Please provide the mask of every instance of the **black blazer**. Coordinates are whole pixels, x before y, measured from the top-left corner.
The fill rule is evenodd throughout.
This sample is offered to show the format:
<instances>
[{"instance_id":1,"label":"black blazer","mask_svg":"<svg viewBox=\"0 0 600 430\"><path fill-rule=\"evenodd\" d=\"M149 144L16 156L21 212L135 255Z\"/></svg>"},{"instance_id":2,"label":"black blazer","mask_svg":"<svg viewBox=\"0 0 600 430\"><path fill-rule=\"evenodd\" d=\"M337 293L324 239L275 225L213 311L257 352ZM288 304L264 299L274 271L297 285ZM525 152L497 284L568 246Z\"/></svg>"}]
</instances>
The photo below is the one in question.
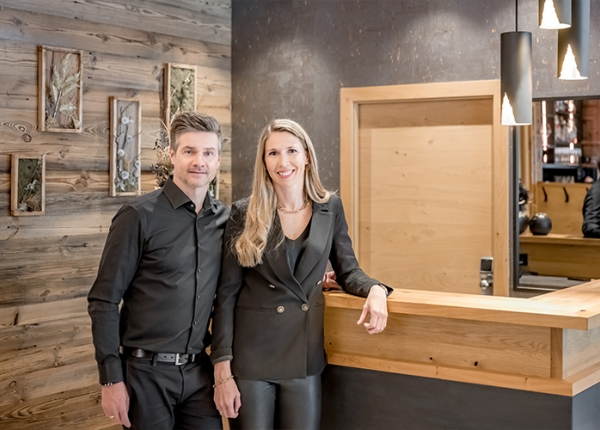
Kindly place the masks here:
<instances>
[{"instance_id":1,"label":"black blazer","mask_svg":"<svg viewBox=\"0 0 600 430\"><path fill-rule=\"evenodd\" d=\"M231 250L232 243L244 226L248 199L234 203L225 231L222 269L214 309L212 350L211 357L214 363L232 358L232 371L236 377L258 380L301 378L321 373L326 363L323 332L324 300L321 284L329 259L343 289L352 294L366 297L371 287L380 282L367 276L359 267L352 246L341 202L338 196L332 195L329 201L323 204L313 203L313 211L307 243L294 277L288 263L285 245L276 246L282 236L281 226L277 215L270 235L262 263L252 268L244 268L239 265L235 252Z\"/></svg>"}]
</instances>

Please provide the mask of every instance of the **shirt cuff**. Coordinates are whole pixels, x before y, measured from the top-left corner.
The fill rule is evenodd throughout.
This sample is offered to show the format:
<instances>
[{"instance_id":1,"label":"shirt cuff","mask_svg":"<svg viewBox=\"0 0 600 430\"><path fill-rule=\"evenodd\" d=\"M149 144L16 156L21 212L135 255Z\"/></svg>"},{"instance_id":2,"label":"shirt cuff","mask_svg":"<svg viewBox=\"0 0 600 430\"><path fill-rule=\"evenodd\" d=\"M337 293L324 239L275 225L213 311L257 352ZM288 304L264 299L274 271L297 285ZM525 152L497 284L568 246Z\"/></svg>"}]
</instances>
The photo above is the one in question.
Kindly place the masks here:
<instances>
[{"instance_id":1,"label":"shirt cuff","mask_svg":"<svg viewBox=\"0 0 600 430\"><path fill-rule=\"evenodd\" d=\"M120 359L119 361L115 361L106 364L98 365L99 379L99 384L115 383L124 381L122 366Z\"/></svg>"},{"instance_id":2,"label":"shirt cuff","mask_svg":"<svg viewBox=\"0 0 600 430\"><path fill-rule=\"evenodd\" d=\"M210 358L213 365L217 363L229 360L231 361L233 360L232 349L230 348L223 348L223 349L212 351L211 352Z\"/></svg>"}]
</instances>

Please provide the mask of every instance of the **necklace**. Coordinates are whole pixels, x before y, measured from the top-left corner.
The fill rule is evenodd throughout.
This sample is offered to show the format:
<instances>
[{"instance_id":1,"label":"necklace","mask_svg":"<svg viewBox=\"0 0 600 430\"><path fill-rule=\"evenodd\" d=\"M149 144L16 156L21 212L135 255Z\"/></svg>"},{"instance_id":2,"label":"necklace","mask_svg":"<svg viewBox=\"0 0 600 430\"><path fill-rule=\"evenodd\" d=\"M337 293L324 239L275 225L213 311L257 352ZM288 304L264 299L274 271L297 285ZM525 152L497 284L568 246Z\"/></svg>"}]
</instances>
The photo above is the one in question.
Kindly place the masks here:
<instances>
[{"instance_id":1,"label":"necklace","mask_svg":"<svg viewBox=\"0 0 600 430\"><path fill-rule=\"evenodd\" d=\"M304 202L304 203L299 209L295 210L289 210L284 208L280 206L277 206L277 209L284 213L288 214L292 214L297 213L301 211L306 208L309 202L307 198Z\"/></svg>"}]
</instances>

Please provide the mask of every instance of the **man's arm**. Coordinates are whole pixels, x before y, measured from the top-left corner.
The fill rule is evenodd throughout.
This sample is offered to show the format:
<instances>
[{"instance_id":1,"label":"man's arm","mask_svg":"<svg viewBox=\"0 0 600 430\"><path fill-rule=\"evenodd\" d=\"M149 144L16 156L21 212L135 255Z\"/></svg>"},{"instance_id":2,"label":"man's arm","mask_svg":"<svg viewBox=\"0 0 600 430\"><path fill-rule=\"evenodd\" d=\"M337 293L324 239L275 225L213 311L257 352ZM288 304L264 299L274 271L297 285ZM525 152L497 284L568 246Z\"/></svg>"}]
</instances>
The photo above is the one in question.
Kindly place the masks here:
<instances>
[{"instance_id":1,"label":"man's arm","mask_svg":"<svg viewBox=\"0 0 600 430\"><path fill-rule=\"evenodd\" d=\"M92 333L101 384L114 383L124 381L119 352L120 342L119 319L119 305L137 270L143 245L143 237L142 224L138 211L131 207L125 206L117 212L113 220L107 238L99 268L98 275L88 295L88 311L92 321Z\"/></svg>"}]
</instances>

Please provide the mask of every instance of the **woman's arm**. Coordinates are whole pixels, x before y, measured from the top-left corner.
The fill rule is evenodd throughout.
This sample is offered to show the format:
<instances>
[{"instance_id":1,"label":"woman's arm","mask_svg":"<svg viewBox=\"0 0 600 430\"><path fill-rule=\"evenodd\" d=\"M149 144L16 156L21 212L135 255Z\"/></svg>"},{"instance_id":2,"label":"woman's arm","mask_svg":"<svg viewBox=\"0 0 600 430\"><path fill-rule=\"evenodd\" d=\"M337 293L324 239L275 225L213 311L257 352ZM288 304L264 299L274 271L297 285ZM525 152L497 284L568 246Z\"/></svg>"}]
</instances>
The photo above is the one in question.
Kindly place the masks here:
<instances>
[{"instance_id":1,"label":"woman's arm","mask_svg":"<svg viewBox=\"0 0 600 430\"><path fill-rule=\"evenodd\" d=\"M336 274L336 279L345 291L358 296L367 297L362 313L357 324L363 324L370 334L379 333L385 329L387 321L387 297L393 289L366 275L360 268L352 247L352 243L348 233L348 228L342 204L338 196L332 194L330 203L334 214L334 230L332 246L329 259ZM369 322L365 322L368 314L370 317Z\"/></svg>"},{"instance_id":2,"label":"woman's arm","mask_svg":"<svg viewBox=\"0 0 600 430\"><path fill-rule=\"evenodd\" d=\"M212 328L211 360L214 366L215 389L214 400L217 408L222 415L228 418L236 418L241 404L240 395L233 377L231 370L232 351L235 307L238 295L243 283L243 268L238 264L238 260L232 247L233 241L243 226L243 217L236 203L233 204L225 230L223 241L222 263L218 287L214 304Z\"/></svg>"}]
</instances>

